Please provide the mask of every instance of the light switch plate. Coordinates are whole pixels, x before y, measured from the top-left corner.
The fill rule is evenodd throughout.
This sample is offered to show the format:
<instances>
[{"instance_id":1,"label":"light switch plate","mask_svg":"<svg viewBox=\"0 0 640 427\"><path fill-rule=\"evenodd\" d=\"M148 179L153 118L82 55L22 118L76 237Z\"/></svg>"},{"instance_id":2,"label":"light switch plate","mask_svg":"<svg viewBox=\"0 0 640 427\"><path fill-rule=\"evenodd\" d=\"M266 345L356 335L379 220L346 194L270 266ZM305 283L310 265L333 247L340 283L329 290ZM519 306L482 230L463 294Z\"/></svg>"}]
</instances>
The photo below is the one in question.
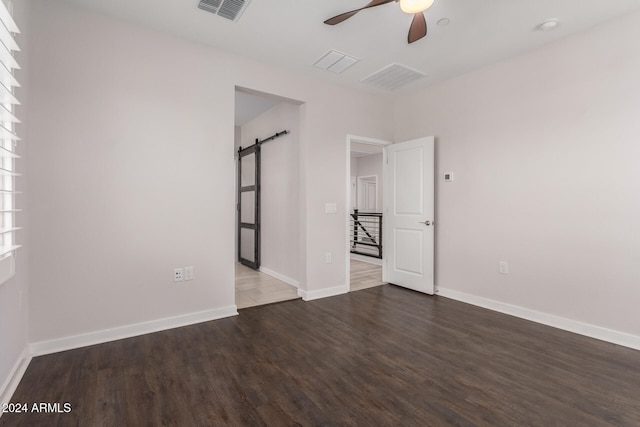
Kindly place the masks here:
<instances>
[{"instance_id":1,"label":"light switch plate","mask_svg":"<svg viewBox=\"0 0 640 427\"><path fill-rule=\"evenodd\" d=\"M508 274L509 272L509 267L508 262L504 261L500 261L499 264L499 273L502 274Z\"/></svg>"},{"instance_id":2,"label":"light switch plate","mask_svg":"<svg viewBox=\"0 0 640 427\"><path fill-rule=\"evenodd\" d=\"M333 214L337 213L337 204L335 203L326 203L325 206L325 213L329 214Z\"/></svg>"},{"instance_id":3,"label":"light switch plate","mask_svg":"<svg viewBox=\"0 0 640 427\"><path fill-rule=\"evenodd\" d=\"M194 267L192 266L188 266L184 268L184 280L187 281L194 280L195 276L194 271Z\"/></svg>"}]
</instances>

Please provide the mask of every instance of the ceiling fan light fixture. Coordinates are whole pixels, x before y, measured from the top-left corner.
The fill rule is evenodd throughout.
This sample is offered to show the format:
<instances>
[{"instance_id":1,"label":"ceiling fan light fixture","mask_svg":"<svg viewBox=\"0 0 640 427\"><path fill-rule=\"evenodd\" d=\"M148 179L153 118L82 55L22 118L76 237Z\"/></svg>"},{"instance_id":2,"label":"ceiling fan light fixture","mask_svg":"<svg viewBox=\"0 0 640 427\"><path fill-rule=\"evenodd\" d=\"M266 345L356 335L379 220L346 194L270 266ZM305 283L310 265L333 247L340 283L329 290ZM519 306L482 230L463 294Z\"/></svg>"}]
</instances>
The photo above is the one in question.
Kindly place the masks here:
<instances>
[{"instance_id":1,"label":"ceiling fan light fixture","mask_svg":"<svg viewBox=\"0 0 640 427\"><path fill-rule=\"evenodd\" d=\"M400 6L402 10L406 13L413 14L421 12L429 8L434 4L434 0L400 0Z\"/></svg>"}]
</instances>

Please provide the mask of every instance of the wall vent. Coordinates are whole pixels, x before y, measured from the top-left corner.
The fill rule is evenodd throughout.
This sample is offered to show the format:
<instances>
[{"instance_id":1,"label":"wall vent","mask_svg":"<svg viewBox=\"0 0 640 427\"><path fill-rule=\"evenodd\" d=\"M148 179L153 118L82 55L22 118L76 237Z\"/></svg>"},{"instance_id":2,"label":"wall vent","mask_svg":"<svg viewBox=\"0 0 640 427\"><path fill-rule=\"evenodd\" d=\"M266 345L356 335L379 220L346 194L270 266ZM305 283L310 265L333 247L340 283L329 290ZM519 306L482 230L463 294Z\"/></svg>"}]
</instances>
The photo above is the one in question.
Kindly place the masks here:
<instances>
[{"instance_id":1,"label":"wall vent","mask_svg":"<svg viewBox=\"0 0 640 427\"><path fill-rule=\"evenodd\" d=\"M210 12L224 18L237 22L244 11L247 7L251 0L201 0L198 5L198 8L205 11Z\"/></svg>"},{"instance_id":2,"label":"wall vent","mask_svg":"<svg viewBox=\"0 0 640 427\"><path fill-rule=\"evenodd\" d=\"M421 78L425 77L426 74L398 63L394 63L383 68L373 73L361 80L361 82L383 89L390 90L395 90Z\"/></svg>"}]
</instances>

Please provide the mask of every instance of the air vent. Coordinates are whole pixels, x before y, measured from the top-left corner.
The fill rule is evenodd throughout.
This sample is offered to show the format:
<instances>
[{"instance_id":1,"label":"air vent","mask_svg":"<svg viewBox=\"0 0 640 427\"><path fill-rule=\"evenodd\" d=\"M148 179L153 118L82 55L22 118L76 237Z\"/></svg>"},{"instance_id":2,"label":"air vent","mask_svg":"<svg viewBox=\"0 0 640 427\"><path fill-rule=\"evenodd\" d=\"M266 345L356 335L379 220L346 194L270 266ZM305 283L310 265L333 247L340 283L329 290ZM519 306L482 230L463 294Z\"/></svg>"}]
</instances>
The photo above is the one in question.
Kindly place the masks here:
<instances>
[{"instance_id":1,"label":"air vent","mask_svg":"<svg viewBox=\"0 0 640 427\"><path fill-rule=\"evenodd\" d=\"M426 74L406 66L400 64L394 63L379 70L361 80L361 82L383 89L390 90L395 90L408 84L414 81L422 78L426 76Z\"/></svg>"},{"instance_id":2,"label":"air vent","mask_svg":"<svg viewBox=\"0 0 640 427\"><path fill-rule=\"evenodd\" d=\"M326 53L313 64L319 68L337 73L341 73L359 61L358 58L350 56L338 51L331 50Z\"/></svg>"},{"instance_id":3,"label":"air vent","mask_svg":"<svg viewBox=\"0 0 640 427\"><path fill-rule=\"evenodd\" d=\"M201 0L197 7L205 11L210 12L224 18L237 22L244 11L247 7L251 0Z\"/></svg>"}]
</instances>

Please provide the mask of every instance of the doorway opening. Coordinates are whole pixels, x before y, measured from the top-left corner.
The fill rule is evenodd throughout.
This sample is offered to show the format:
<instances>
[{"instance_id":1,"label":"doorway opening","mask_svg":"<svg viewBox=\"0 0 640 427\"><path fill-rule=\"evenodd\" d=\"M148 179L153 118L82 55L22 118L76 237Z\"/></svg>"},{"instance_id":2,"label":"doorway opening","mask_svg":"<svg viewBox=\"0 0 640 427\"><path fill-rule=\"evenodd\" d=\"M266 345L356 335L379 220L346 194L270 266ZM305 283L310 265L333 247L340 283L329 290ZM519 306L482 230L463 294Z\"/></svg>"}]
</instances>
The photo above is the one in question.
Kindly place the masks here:
<instances>
[{"instance_id":1,"label":"doorway opening","mask_svg":"<svg viewBox=\"0 0 640 427\"><path fill-rule=\"evenodd\" d=\"M347 219L347 258L346 263L350 286L350 292L382 285L383 281L384 255L384 243L382 239L382 232L384 224L383 201L383 175L384 147L392 143L386 141L352 135L348 135L346 144L347 152L347 204L350 208Z\"/></svg>"},{"instance_id":2,"label":"doorway opening","mask_svg":"<svg viewBox=\"0 0 640 427\"><path fill-rule=\"evenodd\" d=\"M301 102L236 86L235 97L235 132L234 151L236 158L236 238L234 251L236 259L235 292L237 308L244 308L298 298L299 277L300 256L300 184L299 170L300 112Z\"/></svg>"}]
</instances>

